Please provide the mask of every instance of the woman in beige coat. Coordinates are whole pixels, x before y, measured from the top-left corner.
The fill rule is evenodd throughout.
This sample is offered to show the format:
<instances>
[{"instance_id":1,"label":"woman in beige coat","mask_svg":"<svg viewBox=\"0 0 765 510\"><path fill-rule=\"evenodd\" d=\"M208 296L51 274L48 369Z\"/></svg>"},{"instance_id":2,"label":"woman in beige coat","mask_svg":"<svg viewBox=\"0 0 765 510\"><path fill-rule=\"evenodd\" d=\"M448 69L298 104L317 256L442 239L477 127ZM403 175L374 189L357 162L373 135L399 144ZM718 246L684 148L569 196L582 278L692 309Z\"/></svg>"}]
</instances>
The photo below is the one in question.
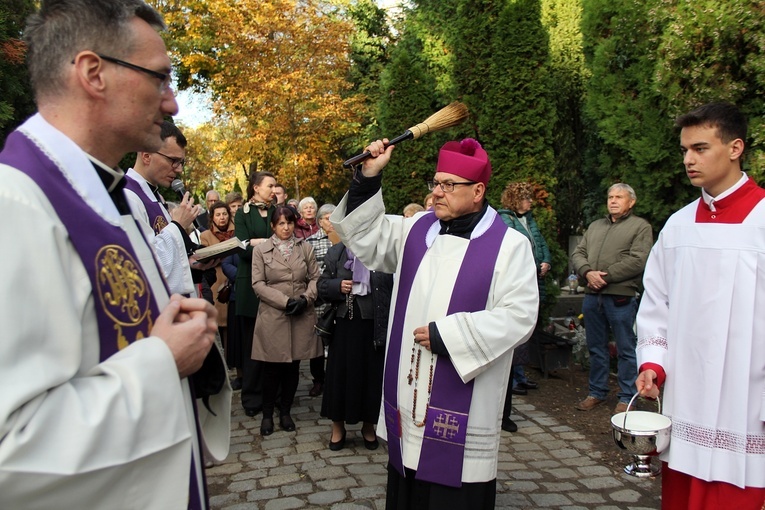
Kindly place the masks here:
<instances>
[{"instance_id":1,"label":"woman in beige coat","mask_svg":"<svg viewBox=\"0 0 765 510\"><path fill-rule=\"evenodd\" d=\"M295 425L290 415L290 411L298 385L300 360L315 358L322 353L322 346L313 329L316 319L314 304L317 295L318 265L311 245L294 236L296 218L293 210L285 206L278 206L272 215L271 226L274 233L268 240L255 247L252 257L252 286L260 301L253 339L252 359L264 361L263 384L263 417L260 429L262 436L270 435L273 431L273 414L277 392L281 387L280 426L286 431L295 431Z\"/></svg>"}]
</instances>

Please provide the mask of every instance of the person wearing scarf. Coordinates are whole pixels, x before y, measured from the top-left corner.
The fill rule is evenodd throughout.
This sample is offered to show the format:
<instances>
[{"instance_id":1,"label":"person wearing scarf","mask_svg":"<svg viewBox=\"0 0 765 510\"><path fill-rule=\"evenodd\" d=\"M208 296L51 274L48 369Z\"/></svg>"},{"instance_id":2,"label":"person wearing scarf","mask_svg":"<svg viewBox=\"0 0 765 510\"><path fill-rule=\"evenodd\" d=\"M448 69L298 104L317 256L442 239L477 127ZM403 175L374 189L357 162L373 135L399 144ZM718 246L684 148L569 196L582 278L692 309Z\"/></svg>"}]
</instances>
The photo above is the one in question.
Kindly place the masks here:
<instances>
[{"instance_id":1,"label":"person wearing scarf","mask_svg":"<svg viewBox=\"0 0 765 510\"><path fill-rule=\"evenodd\" d=\"M252 288L251 268L253 251L257 245L264 242L272 235L271 220L274 209L272 202L274 198L273 190L277 181L271 172L260 171L251 173L247 189L248 200L237 213L234 219L236 237L243 241L249 240L249 244L244 252L239 255L240 259L237 269L235 289L235 309L237 320L236 328L241 334L242 344L240 355L240 363L242 367L242 379L241 402L247 416L254 417L262 408L262 367L260 362L251 359L253 333L259 306L259 300Z\"/></svg>"},{"instance_id":2,"label":"person wearing scarf","mask_svg":"<svg viewBox=\"0 0 765 510\"><path fill-rule=\"evenodd\" d=\"M532 207L534 203L534 185L524 182L509 182L503 192L501 201L504 208L497 211L507 226L523 234L530 242L537 270L537 281L540 299L540 309L546 298L545 281L545 276L551 268L551 254L548 246L532 214ZM526 343L516 348L513 359L511 379L503 410L502 429L509 432L517 432L517 425L511 420L512 394L526 395L528 389L538 389L538 384L526 377L524 367L530 360L530 344Z\"/></svg>"},{"instance_id":3,"label":"person wearing scarf","mask_svg":"<svg viewBox=\"0 0 765 510\"><path fill-rule=\"evenodd\" d=\"M234 227L233 220L229 206L223 202L219 201L210 206L208 213L209 222L207 230L203 231L200 236L202 246L211 246L230 239L234 236ZM224 273L219 259L214 268L215 276L215 281L211 286L215 307L218 311L218 322L221 339L226 353L231 349L228 331L228 304L218 302L218 293L226 284L228 280ZM230 365L229 368L237 368Z\"/></svg>"},{"instance_id":4,"label":"person wearing scarf","mask_svg":"<svg viewBox=\"0 0 765 510\"><path fill-rule=\"evenodd\" d=\"M251 272L253 289L260 301L253 337L252 359L263 362L263 417L259 431L264 436L270 435L274 429L273 415L277 394L281 388L280 425L284 431L294 431L296 427L290 414L298 384L300 360L313 359L322 353L322 347L314 333L313 327L316 322L314 303L317 297L318 264L310 244L294 236L296 218L293 210L285 206L277 206L271 218L272 236L253 250Z\"/></svg>"},{"instance_id":5,"label":"person wearing scarf","mask_svg":"<svg viewBox=\"0 0 765 510\"><path fill-rule=\"evenodd\" d=\"M296 222L295 235L296 237L304 239L309 237L319 231L320 227L317 221L317 202L311 197L306 197L299 201L298 208L299 216Z\"/></svg>"},{"instance_id":6,"label":"person wearing scarf","mask_svg":"<svg viewBox=\"0 0 765 510\"><path fill-rule=\"evenodd\" d=\"M363 423L360 433L366 449L375 450L379 445L375 431L381 401L385 343L393 279L391 273L371 272L344 244L340 243L330 248L324 258L324 270L318 284L319 298L333 306L337 306L335 331L328 350L325 388L320 415L332 419L332 430L329 446L330 450L339 451L346 445L346 424Z\"/></svg>"}]
</instances>

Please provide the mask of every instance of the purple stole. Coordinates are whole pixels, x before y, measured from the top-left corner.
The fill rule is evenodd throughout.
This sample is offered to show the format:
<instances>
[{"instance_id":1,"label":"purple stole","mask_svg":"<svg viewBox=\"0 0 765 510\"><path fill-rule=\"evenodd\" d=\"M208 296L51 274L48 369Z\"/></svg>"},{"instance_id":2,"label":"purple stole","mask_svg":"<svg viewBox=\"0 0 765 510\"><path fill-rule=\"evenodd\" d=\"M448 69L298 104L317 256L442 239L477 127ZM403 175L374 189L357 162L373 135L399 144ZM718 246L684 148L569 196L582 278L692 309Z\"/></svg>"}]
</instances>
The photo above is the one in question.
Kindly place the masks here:
<instances>
[{"instance_id":1,"label":"purple stole","mask_svg":"<svg viewBox=\"0 0 765 510\"><path fill-rule=\"evenodd\" d=\"M162 229L168 225L168 223L163 206L159 203L152 200L146 194L137 181L129 176L125 176L126 182L125 187L135 193L143 203L145 208L152 228L156 236Z\"/></svg>"},{"instance_id":2,"label":"purple stole","mask_svg":"<svg viewBox=\"0 0 765 510\"><path fill-rule=\"evenodd\" d=\"M99 216L83 199L71 185L58 166L41 151L36 144L20 132L16 131L7 136L5 147L0 154L0 163L16 168L32 179L47 197L67 231L68 235L88 274L93 291L94 304L99 332L99 360L104 361L133 342L148 337L155 321L160 312L149 283L139 263L128 236L121 227L112 225ZM194 460L192 456L189 509L206 509L200 500Z\"/></svg>"},{"instance_id":3,"label":"purple stole","mask_svg":"<svg viewBox=\"0 0 765 510\"><path fill-rule=\"evenodd\" d=\"M473 389L473 381L464 384L448 357L438 356L417 472L416 479L454 487L461 487L467 424ZM427 252L426 235L436 219L434 214L426 214L413 225L407 237L403 251L399 283L384 376L384 411L388 438L389 462L403 476L401 415L398 406L399 361L403 339L403 326L414 278L422 260ZM507 229L498 214L489 229L482 235L470 240L451 295L447 315L462 312L473 312L485 309L493 276L496 260Z\"/></svg>"}]
</instances>

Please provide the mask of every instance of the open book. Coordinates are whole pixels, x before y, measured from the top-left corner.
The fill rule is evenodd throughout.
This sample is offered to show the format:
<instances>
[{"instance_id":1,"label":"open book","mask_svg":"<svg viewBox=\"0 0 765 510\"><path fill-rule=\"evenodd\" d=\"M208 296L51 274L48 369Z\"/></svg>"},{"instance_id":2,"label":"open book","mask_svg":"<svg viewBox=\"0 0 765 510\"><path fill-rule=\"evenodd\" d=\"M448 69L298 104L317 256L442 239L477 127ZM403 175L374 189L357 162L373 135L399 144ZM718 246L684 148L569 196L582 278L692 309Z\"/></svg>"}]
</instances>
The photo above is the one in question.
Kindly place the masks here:
<instances>
[{"instance_id":1,"label":"open book","mask_svg":"<svg viewBox=\"0 0 765 510\"><path fill-rule=\"evenodd\" d=\"M234 253L238 253L244 251L250 241L240 241L237 237L233 237L230 239L211 246L197 249L194 253L199 261L203 261L212 258L224 258Z\"/></svg>"}]
</instances>

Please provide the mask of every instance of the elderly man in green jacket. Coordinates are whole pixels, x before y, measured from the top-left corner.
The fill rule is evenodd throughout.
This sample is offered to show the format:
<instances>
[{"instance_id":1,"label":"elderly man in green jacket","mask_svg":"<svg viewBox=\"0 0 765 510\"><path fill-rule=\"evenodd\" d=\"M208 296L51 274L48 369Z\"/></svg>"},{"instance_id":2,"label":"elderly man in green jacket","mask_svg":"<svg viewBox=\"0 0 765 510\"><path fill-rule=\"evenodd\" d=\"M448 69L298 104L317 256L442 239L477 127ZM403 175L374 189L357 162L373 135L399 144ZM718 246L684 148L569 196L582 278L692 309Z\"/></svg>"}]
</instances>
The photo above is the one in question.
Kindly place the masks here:
<instances>
[{"instance_id":1,"label":"elderly man in green jacket","mask_svg":"<svg viewBox=\"0 0 765 510\"><path fill-rule=\"evenodd\" d=\"M576 405L577 410L588 411L605 402L608 391L609 364L608 333L610 327L616 342L618 357L618 401L614 413L626 411L632 397L636 392L635 380L637 376L636 356L635 352L637 339L633 328L638 307L636 296L642 289L642 276L653 241L651 224L631 213L637 199L634 191L628 184L618 183L609 187L607 204L609 213L605 218L592 222L570 259L575 270L587 283L583 308L586 336L590 356L589 393L585 399Z\"/></svg>"}]
</instances>

